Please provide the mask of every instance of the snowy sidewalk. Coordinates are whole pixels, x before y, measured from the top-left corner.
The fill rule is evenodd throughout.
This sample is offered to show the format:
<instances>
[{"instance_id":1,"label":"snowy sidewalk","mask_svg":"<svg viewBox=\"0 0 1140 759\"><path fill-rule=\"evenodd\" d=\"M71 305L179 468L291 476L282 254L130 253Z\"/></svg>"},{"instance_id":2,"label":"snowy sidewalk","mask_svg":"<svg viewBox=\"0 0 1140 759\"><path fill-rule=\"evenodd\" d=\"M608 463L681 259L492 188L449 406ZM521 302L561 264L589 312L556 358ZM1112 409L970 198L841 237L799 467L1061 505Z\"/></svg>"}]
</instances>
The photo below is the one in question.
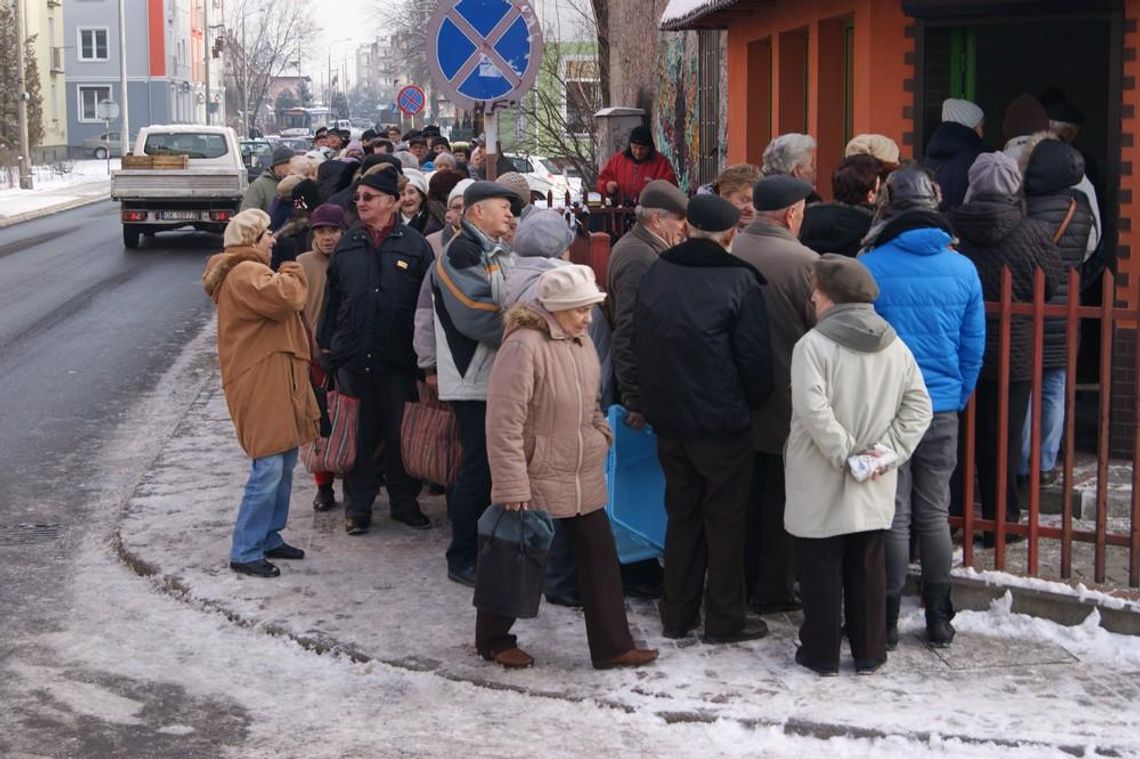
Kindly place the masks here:
<instances>
[{"instance_id":1,"label":"snowy sidewalk","mask_svg":"<svg viewBox=\"0 0 1140 759\"><path fill-rule=\"evenodd\" d=\"M34 190L24 190L16 188L0 190L0 228L108 198L110 190L110 178L107 161L83 160L74 162L69 173L54 172L48 167L35 167ZM111 159L110 170L119 169L119 159Z\"/></svg>"},{"instance_id":2,"label":"snowy sidewalk","mask_svg":"<svg viewBox=\"0 0 1140 759\"><path fill-rule=\"evenodd\" d=\"M733 720L749 728L775 728L792 735L896 736L932 746L946 740L1039 748L1033 755L1131 756L1140 754L1140 639L1107 633L1092 619L1072 629L1010 612L1000 601L987 612L961 612L955 621L959 634L952 648L937 653L922 644L923 617L912 598L904 604L903 641L878 675L855 677L848 657L839 678L819 678L791 662L798 615L769 615L770 637L755 643L707 647L695 637L676 642L662 638L653 603L629 601L629 615L635 638L661 650L660 661L642 670L597 672L590 667L582 616L576 611L544 604L538 619L519 621L514 631L538 663L534 669L510 672L480 659L472 648L474 613L470 590L446 580L444 557L448 534L442 498L424 498L422 504L438 528L417 533L386 519L386 504L378 501L371 535L350 538L342 529L343 510L315 514L309 505L315 491L311 479L298 466L287 540L308 552L304 562L279 562L283 575L270 581L238 576L227 568L230 531L248 466L237 445L217 378L213 379L187 412L177 430L125 507L118 531L119 554L137 571L154 579L156 586L207 612L221 613L235 623L293 639L315 651L330 651L483 686L486 699L496 699L496 690L507 689L540 698L604 704L622 710L659 715L666 723Z\"/></svg>"}]
</instances>

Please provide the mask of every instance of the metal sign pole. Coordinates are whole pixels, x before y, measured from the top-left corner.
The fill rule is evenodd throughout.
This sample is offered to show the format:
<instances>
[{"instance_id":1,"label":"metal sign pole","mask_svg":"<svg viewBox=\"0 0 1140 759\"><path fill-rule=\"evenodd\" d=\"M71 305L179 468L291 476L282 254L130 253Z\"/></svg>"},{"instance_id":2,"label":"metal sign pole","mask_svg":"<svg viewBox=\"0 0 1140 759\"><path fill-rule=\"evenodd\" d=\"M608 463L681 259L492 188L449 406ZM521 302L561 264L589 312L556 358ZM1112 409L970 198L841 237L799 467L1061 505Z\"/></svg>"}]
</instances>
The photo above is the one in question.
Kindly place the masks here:
<instances>
[{"instance_id":1,"label":"metal sign pole","mask_svg":"<svg viewBox=\"0 0 1140 759\"><path fill-rule=\"evenodd\" d=\"M497 177L498 141L497 116L494 110L489 110L485 116L486 150L486 164L485 173L487 181L494 181Z\"/></svg>"},{"instance_id":2,"label":"metal sign pole","mask_svg":"<svg viewBox=\"0 0 1140 759\"><path fill-rule=\"evenodd\" d=\"M110 152L112 142L110 138L110 119L105 119L105 133L107 136L106 142L107 146L105 149L106 161L106 171L109 176L111 172L110 163L111 165Z\"/></svg>"}]
</instances>

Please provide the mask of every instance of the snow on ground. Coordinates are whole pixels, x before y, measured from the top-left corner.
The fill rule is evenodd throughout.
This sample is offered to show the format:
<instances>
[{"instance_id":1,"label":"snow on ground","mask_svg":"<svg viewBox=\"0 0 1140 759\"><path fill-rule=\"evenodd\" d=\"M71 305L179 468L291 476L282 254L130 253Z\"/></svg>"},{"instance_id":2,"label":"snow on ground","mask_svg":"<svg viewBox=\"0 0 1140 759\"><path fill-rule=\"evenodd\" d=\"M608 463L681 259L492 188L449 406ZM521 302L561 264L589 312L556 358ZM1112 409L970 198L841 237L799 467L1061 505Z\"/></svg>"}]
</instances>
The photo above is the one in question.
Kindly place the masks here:
<instances>
[{"instance_id":1,"label":"snow on ground","mask_svg":"<svg viewBox=\"0 0 1140 759\"><path fill-rule=\"evenodd\" d=\"M25 190L15 187L8 189L0 189L0 223L8 218L81 200L85 198L104 197L109 194L108 161L90 160L69 161L72 170L65 172L56 170L51 165L33 167L33 190ZM111 159L110 166L111 171L119 169L120 159ZM3 186L8 186L5 179Z\"/></svg>"}]
</instances>

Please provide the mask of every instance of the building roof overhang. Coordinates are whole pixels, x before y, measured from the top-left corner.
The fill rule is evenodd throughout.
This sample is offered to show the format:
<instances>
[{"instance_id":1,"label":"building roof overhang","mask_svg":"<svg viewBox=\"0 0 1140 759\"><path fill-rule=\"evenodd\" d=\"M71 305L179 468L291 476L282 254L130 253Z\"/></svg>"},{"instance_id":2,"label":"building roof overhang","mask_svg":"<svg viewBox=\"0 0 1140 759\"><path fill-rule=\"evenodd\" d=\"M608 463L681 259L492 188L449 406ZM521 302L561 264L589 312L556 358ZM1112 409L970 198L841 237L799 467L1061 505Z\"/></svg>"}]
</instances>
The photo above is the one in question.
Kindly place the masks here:
<instances>
[{"instance_id":1,"label":"building roof overhang","mask_svg":"<svg viewBox=\"0 0 1140 759\"><path fill-rule=\"evenodd\" d=\"M776 0L670 0L662 16L659 27L663 31L679 31L693 29L725 29L736 21L752 15L758 10L770 9L776 4Z\"/></svg>"}]
</instances>

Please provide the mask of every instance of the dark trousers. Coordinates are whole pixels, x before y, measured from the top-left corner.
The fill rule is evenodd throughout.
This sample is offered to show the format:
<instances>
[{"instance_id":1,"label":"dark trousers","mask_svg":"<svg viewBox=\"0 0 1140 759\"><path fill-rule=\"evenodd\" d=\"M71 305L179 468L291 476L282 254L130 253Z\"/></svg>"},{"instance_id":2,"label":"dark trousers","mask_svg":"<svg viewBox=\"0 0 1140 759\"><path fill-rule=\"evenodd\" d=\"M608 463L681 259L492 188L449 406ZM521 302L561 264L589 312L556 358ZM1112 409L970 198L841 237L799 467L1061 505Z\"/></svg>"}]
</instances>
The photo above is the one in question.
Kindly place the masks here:
<instances>
[{"instance_id":1,"label":"dark trousers","mask_svg":"<svg viewBox=\"0 0 1140 759\"><path fill-rule=\"evenodd\" d=\"M744 532L754 459L750 435L698 440L685 440L663 436L658 438L657 450L666 481L665 503L668 520L665 539L664 598L660 606L663 626L676 630L689 629L697 625L703 597L706 612L705 632L714 635L733 634L743 627L745 615L745 591L743 571Z\"/></svg>"},{"instance_id":2,"label":"dark trousers","mask_svg":"<svg viewBox=\"0 0 1140 759\"><path fill-rule=\"evenodd\" d=\"M869 531L818 539L796 538L794 556L801 593L804 619L799 635L804 656L813 667L838 670L841 644L841 610L856 666L872 667L886 660L885 600L886 586L884 540L885 531Z\"/></svg>"},{"instance_id":3,"label":"dark trousers","mask_svg":"<svg viewBox=\"0 0 1140 759\"><path fill-rule=\"evenodd\" d=\"M776 454L757 452L755 458L751 494L747 516L744 555L744 569L747 597L755 603L762 605L795 601L794 574L792 563L792 540L784 528L785 494L784 467L783 456Z\"/></svg>"},{"instance_id":4,"label":"dark trousers","mask_svg":"<svg viewBox=\"0 0 1140 759\"><path fill-rule=\"evenodd\" d=\"M576 597L579 593L575 570L574 553L562 519L554 520L554 536L548 554L544 577L544 592L547 597Z\"/></svg>"},{"instance_id":5,"label":"dark trousers","mask_svg":"<svg viewBox=\"0 0 1140 759\"><path fill-rule=\"evenodd\" d=\"M459 571L475 565L477 549L477 522L491 501L491 478L487 456L485 432L486 401L451 401L450 405L455 414L459 428L462 450L462 455L458 477L447 503L448 513L452 529L452 539L446 554L449 571Z\"/></svg>"},{"instance_id":6,"label":"dark trousers","mask_svg":"<svg viewBox=\"0 0 1140 759\"><path fill-rule=\"evenodd\" d=\"M340 370L337 376L338 390L360 399L357 434L357 455L352 470L345 475L346 516L365 522L370 521L373 503L379 490L381 467L389 500L390 513L394 515L420 509L417 500L422 484L405 472L401 451L401 427L405 402L415 399L415 375L386 371L365 374ZM382 461L377 461L377 449L383 444Z\"/></svg>"},{"instance_id":7,"label":"dark trousers","mask_svg":"<svg viewBox=\"0 0 1140 759\"><path fill-rule=\"evenodd\" d=\"M978 382L975 394L975 463L978 480L978 494L981 501L983 518L996 520L997 508L998 436L1000 426L998 410L1000 395L998 382L984 379ZM1009 390L1008 437L1006 453L1006 520L1015 524L1020 518L1016 479L1022 445L1022 434L1027 413L1031 382L1010 382ZM966 435L964 414L960 414L958 464L952 479L952 514L962 515L962 498L963 476L961 465L964 460Z\"/></svg>"},{"instance_id":8,"label":"dark trousers","mask_svg":"<svg viewBox=\"0 0 1140 759\"><path fill-rule=\"evenodd\" d=\"M634 645L628 624L622 591L617 554L609 521L604 511L600 509L581 516L556 520L564 531L574 557L575 568L581 595L591 658L594 662L606 661L632 650ZM476 622L476 648L481 653L492 653L515 647L518 639L509 632L516 619L478 610Z\"/></svg>"}]
</instances>

